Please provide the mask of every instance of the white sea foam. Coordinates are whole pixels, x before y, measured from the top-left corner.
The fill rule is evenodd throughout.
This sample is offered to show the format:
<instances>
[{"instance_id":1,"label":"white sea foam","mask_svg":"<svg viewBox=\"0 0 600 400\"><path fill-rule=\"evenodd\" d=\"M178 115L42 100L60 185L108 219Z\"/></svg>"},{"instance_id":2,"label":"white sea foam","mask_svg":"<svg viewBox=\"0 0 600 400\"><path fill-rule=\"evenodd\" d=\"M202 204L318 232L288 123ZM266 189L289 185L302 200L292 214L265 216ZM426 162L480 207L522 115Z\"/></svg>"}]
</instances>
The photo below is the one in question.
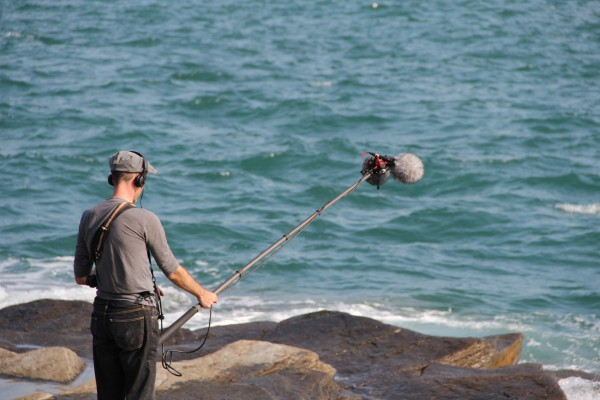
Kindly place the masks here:
<instances>
[{"instance_id":1,"label":"white sea foam","mask_svg":"<svg viewBox=\"0 0 600 400\"><path fill-rule=\"evenodd\" d=\"M224 325L263 321L279 322L297 315L326 310L334 310L351 314L357 316L371 318L388 324L429 334L445 336L474 336L479 332L484 335L509 331L520 332L531 331L531 327L524 323L504 317L498 317L493 320L485 321L455 316L451 310L421 310L409 307L391 310L379 304L329 302L325 305L311 300L301 300L295 301L270 299L250 296L229 296L223 296L221 302L215 307L213 315L213 325ZM176 289L166 291L167 295L163 301L165 312L165 320L168 325L175 320L186 308L194 304L194 300ZM190 329L197 329L205 326L206 320L201 318L192 320L185 326Z\"/></svg>"},{"instance_id":2,"label":"white sea foam","mask_svg":"<svg viewBox=\"0 0 600 400\"><path fill-rule=\"evenodd\" d=\"M0 286L0 308L42 299L82 300L92 302L96 292L83 286L76 285L72 277L72 269L73 257L57 257L48 260L30 259L8 259L0 262L0 275L2 279Z\"/></svg>"},{"instance_id":3,"label":"white sea foam","mask_svg":"<svg viewBox=\"0 0 600 400\"><path fill-rule=\"evenodd\" d=\"M4 34L4 38L13 38L22 39L20 38L28 39L32 39L36 38L34 36L29 34L24 34L20 32L10 31Z\"/></svg>"},{"instance_id":4,"label":"white sea foam","mask_svg":"<svg viewBox=\"0 0 600 400\"><path fill-rule=\"evenodd\" d=\"M568 400L598 400L600 397L600 382L596 382L577 377L570 377L565 379L560 380L559 384L562 390L565 394Z\"/></svg>"},{"instance_id":5,"label":"white sea foam","mask_svg":"<svg viewBox=\"0 0 600 400\"><path fill-rule=\"evenodd\" d=\"M330 81L324 81L320 82L312 82L311 81L310 86L318 88L321 87L329 87L333 86L333 83Z\"/></svg>"},{"instance_id":6,"label":"white sea foam","mask_svg":"<svg viewBox=\"0 0 600 400\"><path fill-rule=\"evenodd\" d=\"M585 205L564 203L555 204L555 208L559 209L565 212L574 214L595 215L600 215L600 203L589 204Z\"/></svg>"}]
</instances>

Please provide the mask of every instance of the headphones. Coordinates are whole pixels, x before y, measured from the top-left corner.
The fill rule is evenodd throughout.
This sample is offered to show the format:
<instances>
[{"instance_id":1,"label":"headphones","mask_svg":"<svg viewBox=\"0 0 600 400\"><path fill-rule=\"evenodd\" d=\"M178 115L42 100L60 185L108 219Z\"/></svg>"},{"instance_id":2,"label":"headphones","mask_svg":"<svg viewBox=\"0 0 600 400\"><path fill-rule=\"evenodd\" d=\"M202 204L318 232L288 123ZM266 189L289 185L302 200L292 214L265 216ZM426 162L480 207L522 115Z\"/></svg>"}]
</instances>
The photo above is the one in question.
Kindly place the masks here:
<instances>
[{"instance_id":1,"label":"headphones","mask_svg":"<svg viewBox=\"0 0 600 400\"><path fill-rule=\"evenodd\" d=\"M139 187L143 187L145 184L148 171L147 162L142 154L138 152L134 151L130 151L130 152L135 154L142 158L143 164L142 170L135 179L134 182L135 186ZM112 172L108 177L107 181L109 185L114 186L114 182L113 175Z\"/></svg>"},{"instance_id":2,"label":"headphones","mask_svg":"<svg viewBox=\"0 0 600 400\"><path fill-rule=\"evenodd\" d=\"M140 153L135 151L129 151L141 157L143 162L142 172L136 177L134 182L137 187L143 187L145 184L148 171L147 163L144 156Z\"/></svg>"}]
</instances>

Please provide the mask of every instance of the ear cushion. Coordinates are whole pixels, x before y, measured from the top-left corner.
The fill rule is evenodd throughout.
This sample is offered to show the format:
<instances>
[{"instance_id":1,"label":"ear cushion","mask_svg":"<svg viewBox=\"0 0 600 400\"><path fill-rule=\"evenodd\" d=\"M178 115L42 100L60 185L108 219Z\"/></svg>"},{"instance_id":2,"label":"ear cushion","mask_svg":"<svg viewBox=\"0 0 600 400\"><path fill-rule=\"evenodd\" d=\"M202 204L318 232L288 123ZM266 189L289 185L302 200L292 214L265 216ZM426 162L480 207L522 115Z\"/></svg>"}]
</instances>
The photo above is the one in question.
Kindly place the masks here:
<instances>
[{"instance_id":1,"label":"ear cushion","mask_svg":"<svg viewBox=\"0 0 600 400\"><path fill-rule=\"evenodd\" d=\"M143 187L145 184L146 178L145 174L141 174L136 177L134 182L137 187ZM114 179L112 174L108 174L107 181L109 185L114 186Z\"/></svg>"},{"instance_id":2,"label":"ear cushion","mask_svg":"<svg viewBox=\"0 0 600 400\"><path fill-rule=\"evenodd\" d=\"M145 184L146 178L146 174L144 173L140 173L135 179L135 185L138 187L143 187Z\"/></svg>"},{"instance_id":3,"label":"ear cushion","mask_svg":"<svg viewBox=\"0 0 600 400\"><path fill-rule=\"evenodd\" d=\"M134 151L130 151L135 154L142 158L142 170L140 174L135 178L134 184L138 187L142 187L145 185L147 173L148 173L148 169L146 161L144 157L141 153Z\"/></svg>"}]
</instances>

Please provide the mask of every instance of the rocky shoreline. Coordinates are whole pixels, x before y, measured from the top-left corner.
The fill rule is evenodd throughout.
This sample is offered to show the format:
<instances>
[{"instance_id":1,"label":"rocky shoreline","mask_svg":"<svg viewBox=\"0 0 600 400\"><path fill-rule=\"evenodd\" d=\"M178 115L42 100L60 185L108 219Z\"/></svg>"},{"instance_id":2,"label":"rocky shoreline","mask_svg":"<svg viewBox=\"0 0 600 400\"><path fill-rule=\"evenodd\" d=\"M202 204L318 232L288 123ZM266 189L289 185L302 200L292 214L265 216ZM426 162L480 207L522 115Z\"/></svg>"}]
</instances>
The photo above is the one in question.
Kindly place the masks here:
<instances>
[{"instance_id":1,"label":"rocky shoreline","mask_svg":"<svg viewBox=\"0 0 600 400\"><path fill-rule=\"evenodd\" d=\"M158 399L186 398L205 399L346 399L482 399L567 400L557 381L567 377L581 377L588 380L600 380L600 376L579 371L545 371L539 364L518 364L524 335L516 333L479 338L435 337L384 324L379 321L338 312L324 311L295 317L279 323L261 322L211 328L205 347L200 352L189 354L175 354L173 365L183 376L177 377L158 366L156 389ZM77 378L91 358L91 339L88 327L92 304L78 301L42 300L0 309L0 375L23 379L38 379L69 383ZM33 393L21 398L29 400L54 399L96 399L94 379L58 394ZM167 344L167 349L188 350L196 347L205 334L206 330L190 331L182 328Z\"/></svg>"}]
</instances>

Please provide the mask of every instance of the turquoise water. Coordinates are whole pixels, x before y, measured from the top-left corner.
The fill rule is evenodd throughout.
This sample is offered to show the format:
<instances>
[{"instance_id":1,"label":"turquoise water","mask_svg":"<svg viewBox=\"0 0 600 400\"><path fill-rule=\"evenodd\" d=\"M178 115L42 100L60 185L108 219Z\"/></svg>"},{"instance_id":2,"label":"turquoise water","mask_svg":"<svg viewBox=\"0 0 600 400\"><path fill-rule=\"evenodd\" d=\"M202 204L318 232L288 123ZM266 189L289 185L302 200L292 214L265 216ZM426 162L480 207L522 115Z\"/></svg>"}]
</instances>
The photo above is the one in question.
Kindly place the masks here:
<instances>
[{"instance_id":1,"label":"turquoise water","mask_svg":"<svg viewBox=\"0 0 600 400\"><path fill-rule=\"evenodd\" d=\"M350 312L433 335L479 336L516 331L526 334L522 360L541 363L550 369L571 368L600 372L600 4L593 1L457 1L347 2L259 1L175 2L73 1L4 1L0 8L0 307L42 298L93 300L94 291L73 284L72 259L78 222L83 209L109 196L107 156L123 148L143 152L160 173L149 178L142 206L159 214L177 258L207 287L215 287L309 215L359 179L364 150L392 155L410 151L423 158L427 176L414 186L389 182L379 190L367 183L336 204L270 262L223 295L212 319L217 324L281 319L323 308ZM193 300L160 277L169 322L192 306ZM206 316L197 316L186 326L196 328L206 325Z\"/></svg>"}]
</instances>

